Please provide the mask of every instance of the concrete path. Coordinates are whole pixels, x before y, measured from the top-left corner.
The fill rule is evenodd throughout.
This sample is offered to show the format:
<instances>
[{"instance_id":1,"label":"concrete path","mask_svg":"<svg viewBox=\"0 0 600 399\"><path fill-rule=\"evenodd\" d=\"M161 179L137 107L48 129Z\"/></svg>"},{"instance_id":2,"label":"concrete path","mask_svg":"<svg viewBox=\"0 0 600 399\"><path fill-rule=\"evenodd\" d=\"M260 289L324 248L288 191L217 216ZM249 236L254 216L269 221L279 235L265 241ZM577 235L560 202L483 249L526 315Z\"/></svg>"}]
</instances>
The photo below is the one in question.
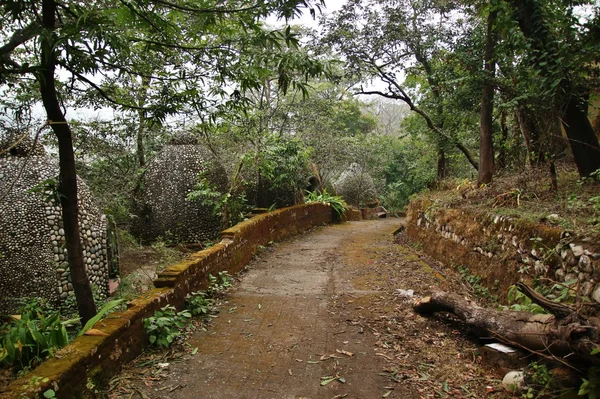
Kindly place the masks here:
<instances>
[{"instance_id":1,"label":"concrete path","mask_svg":"<svg viewBox=\"0 0 600 399\"><path fill-rule=\"evenodd\" d=\"M415 316L410 307L411 299L397 297L396 288L416 288L425 290L440 283L444 278L407 248L393 243L393 232L401 226L401 219L381 219L323 227L267 249L251 263L218 315L205 331L195 333L188 341L190 353L182 362L172 362L161 371L160 377L138 385L136 390L142 398L264 399L309 398L408 398L437 397L436 389L463 391L457 387L485 393L485 381L467 389L470 370L464 357L474 358L471 347L441 323ZM465 373L467 379L452 385L458 371Z\"/></svg>"}]
</instances>

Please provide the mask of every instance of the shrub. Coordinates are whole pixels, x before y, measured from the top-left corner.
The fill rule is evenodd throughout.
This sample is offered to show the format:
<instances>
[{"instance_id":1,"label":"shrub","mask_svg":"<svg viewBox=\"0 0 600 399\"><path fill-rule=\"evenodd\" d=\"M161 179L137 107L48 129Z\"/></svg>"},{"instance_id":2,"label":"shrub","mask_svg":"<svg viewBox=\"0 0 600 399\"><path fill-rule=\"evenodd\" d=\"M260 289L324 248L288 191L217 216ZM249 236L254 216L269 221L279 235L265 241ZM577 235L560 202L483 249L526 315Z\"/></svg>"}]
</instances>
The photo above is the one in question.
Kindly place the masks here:
<instances>
[{"instance_id":1,"label":"shrub","mask_svg":"<svg viewBox=\"0 0 600 399\"><path fill-rule=\"evenodd\" d=\"M0 362L11 366L18 370L34 366L53 354L57 350L67 345L69 338L65 325L77 322L77 319L62 322L58 311L45 314L42 304L37 300L33 300L19 308L20 318L16 317L10 322L1 328L4 334L2 341L2 350L0 354Z\"/></svg>"},{"instance_id":2,"label":"shrub","mask_svg":"<svg viewBox=\"0 0 600 399\"><path fill-rule=\"evenodd\" d=\"M306 203L312 203L317 202L327 204L329 204L335 212L337 216L340 220L344 219L347 208L347 204L342 198L341 196L336 196L329 194L324 188L321 193L317 191L313 192L306 192L307 194L305 200Z\"/></svg>"},{"instance_id":3,"label":"shrub","mask_svg":"<svg viewBox=\"0 0 600 399\"><path fill-rule=\"evenodd\" d=\"M156 311L152 317L144 319L144 327L149 336L149 341L151 346L169 347L173 343L175 339L181 335L181 331L185 326L188 319L192 317L191 313L187 310L176 312L175 306L170 305L166 305L168 306L162 307L160 311Z\"/></svg>"}]
</instances>

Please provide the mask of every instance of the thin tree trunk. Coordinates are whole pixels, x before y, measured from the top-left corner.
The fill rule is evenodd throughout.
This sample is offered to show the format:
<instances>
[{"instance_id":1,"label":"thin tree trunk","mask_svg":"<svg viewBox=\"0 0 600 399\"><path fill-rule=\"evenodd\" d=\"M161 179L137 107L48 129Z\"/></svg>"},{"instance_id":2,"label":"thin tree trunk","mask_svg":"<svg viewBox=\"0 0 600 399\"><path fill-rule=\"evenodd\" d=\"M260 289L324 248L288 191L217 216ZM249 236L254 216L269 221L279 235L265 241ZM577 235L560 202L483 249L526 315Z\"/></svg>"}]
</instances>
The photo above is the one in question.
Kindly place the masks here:
<instances>
[{"instance_id":1,"label":"thin tree trunk","mask_svg":"<svg viewBox=\"0 0 600 399\"><path fill-rule=\"evenodd\" d=\"M145 155L145 150L144 141L146 130L146 125L147 123L145 110L139 108L138 113L139 125L137 135L137 155L138 159L139 167L143 168L146 164ZM138 92L138 107L143 108L146 102L147 91L151 81L149 77L141 77L141 86Z\"/></svg>"},{"instance_id":2,"label":"thin tree trunk","mask_svg":"<svg viewBox=\"0 0 600 399\"><path fill-rule=\"evenodd\" d=\"M441 180L447 177L449 173L448 167L449 165L449 161L443 149L438 147L437 171L437 176L438 180Z\"/></svg>"},{"instance_id":3,"label":"thin tree trunk","mask_svg":"<svg viewBox=\"0 0 600 399\"><path fill-rule=\"evenodd\" d=\"M58 140L59 154L59 187L61 198L62 215L70 273L79 313L82 323L86 322L96 314L96 309L90 284L84 267L82 246L80 241L78 217L77 186L75 163L71 132L68 124L61 109L55 85L55 78L56 56L53 42L55 35L41 35L41 70L38 76L40 91L44 107L47 113L48 120ZM56 4L54 0L43 0L42 7L42 17L43 27L50 32L56 30Z\"/></svg>"},{"instance_id":4,"label":"thin tree trunk","mask_svg":"<svg viewBox=\"0 0 600 399\"><path fill-rule=\"evenodd\" d=\"M502 111L500 120L501 128L501 134L502 140L498 149L497 166L498 170L505 169L507 166L507 146L509 131L507 124L507 116L505 111Z\"/></svg>"},{"instance_id":5,"label":"thin tree trunk","mask_svg":"<svg viewBox=\"0 0 600 399\"><path fill-rule=\"evenodd\" d=\"M551 191L556 194L558 193L558 188L557 175L556 168L554 160L550 160L550 167L551 187Z\"/></svg>"},{"instance_id":6,"label":"thin tree trunk","mask_svg":"<svg viewBox=\"0 0 600 399\"><path fill-rule=\"evenodd\" d=\"M518 123L527 151L527 162L532 168L544 162L545 158L541 146L540 134L536 125L531 115L522 107L518 106L515 111Z\"/></svg>"},{"instance_id":7,"label":"thin tree trunk","mask_svg":"<svg viewBox=\"0 0 600 399\"><path fill-rule=\"evenodd\" d=\"M145 133L145 112L142 110L138 110L138 116L139 122L137 136L137 148L136 148L138 160L139 167L143 168L146 164L145 157L144 139Z\"/></svg>"},{"instance_id":8,"label":"thin tree trunk","mask_svg":"<svg viewBox=\"0 0 600 399\"><path fill-rule=\"evenodd\" d=\"M478 184L488 184L492 182L492 178L494 171L493 128L493 111L494 89L493 81L495 73L495 63L494 54L495 38L494 27L497 16L497 10L493 9L489 13L487 21L487 30L484 54L485 68L485 78L483 88L480 121L480 144L479 159Z\"/></svg>"}]
</instances>

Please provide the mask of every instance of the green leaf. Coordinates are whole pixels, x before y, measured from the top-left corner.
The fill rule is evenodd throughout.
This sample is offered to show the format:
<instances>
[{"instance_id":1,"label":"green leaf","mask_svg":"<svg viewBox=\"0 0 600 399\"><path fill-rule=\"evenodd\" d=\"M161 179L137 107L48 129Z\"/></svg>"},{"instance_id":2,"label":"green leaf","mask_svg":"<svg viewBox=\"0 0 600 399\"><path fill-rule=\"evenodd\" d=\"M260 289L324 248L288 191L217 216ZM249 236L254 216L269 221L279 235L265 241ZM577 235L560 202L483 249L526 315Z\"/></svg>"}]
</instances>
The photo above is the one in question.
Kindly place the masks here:
<instances>
[{"instance_id":1,"label":"green leaf","mask_svg":"<svg viewBox=\"0 0 600 399\"><path fill-rule=\"evenodd\" d=\"M125 299L118 299L109 302L104 305L99 312L84 325L82 329L78 334L78 336L82 336L86 332L95 324L100 320L108 313L113 309L122 303Z\"/></svg>"}]
</instances>

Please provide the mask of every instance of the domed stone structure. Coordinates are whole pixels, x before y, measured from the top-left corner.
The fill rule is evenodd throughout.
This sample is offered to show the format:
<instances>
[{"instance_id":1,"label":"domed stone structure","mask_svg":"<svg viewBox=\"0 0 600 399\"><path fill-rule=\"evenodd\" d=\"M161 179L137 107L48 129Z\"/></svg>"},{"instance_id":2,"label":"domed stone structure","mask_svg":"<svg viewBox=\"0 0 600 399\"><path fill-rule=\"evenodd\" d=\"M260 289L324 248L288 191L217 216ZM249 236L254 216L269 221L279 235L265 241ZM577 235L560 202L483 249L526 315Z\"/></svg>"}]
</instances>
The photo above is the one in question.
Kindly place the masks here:
<instances>
[{"instance_id":1,"label":"domed stone structure","mask_svg":"<svg viewBox=\"0 0 600 399\"><path fill-rule=\"evenodd\" d=\"M31 150L32 140L23 140L14 147L14 136L6 138L0 142L0 314L14 313L20 305L21 300L33 297L48 299L53 305L67 306L68 298L75 298L70 278L60 204L56 203L48 187L40 188L58 178L58 162L44 155L41 148ZM109 257L106 240L107 228L106 218L94 205L89 190L83 182L78 179L78 196L80 231L86 270L97 298L108 297L108 269Z\"/></svg>"},{"instance_id":2,"label":"domed stone structure","mask_svg":"<svg viewBox=\"0 0 600 399\"><path fill-rule=\"evenodd\" d=\"M337 194L342 196L348 204L359 207L376 201L377 196L375 186L371 177L358 163L352 163L347 170L343 172L334 184L335 189Z\"/></svg>"},{"instance_id":3,"label":"domed stone structure","mask_svg":"<svg viewBox=\"0 0 600 399\"><path fill-rule=\"evenodd\" d=\"M211 152L199 144L194 135L188 133L175 136L171 142L163 148L149 164L139 184L135 197L134 211L137 217L132 226L132 233L143 241L151 241L159 237L182 243L195 243L212 240L218 235L222 226L221 217L214 214L210 206L203 205L201 200L191 201L186 199L188 193L194 189L200 176L204 176L211 185L221 193L227 190L228 181L226 172Z\"/></svg>"}]
</instances>

